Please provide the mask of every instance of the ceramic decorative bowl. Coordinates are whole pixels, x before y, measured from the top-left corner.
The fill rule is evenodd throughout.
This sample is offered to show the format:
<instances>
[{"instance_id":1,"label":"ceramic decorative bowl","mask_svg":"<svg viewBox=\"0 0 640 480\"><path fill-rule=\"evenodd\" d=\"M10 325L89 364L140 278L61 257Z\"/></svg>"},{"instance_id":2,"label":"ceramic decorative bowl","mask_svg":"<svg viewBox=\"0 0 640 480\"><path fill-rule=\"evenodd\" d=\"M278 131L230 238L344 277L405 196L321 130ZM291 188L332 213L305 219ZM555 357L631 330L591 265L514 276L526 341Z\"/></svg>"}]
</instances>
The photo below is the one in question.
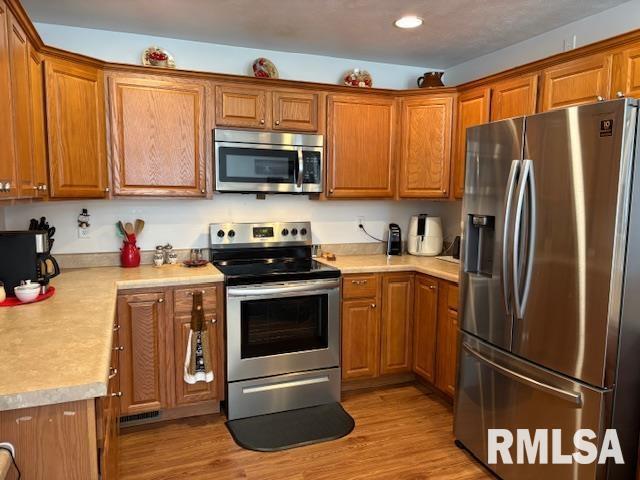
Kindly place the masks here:
<instances>
[{"instance_id":1,"label":"ceramic decorative bowl","mask_svg":"<svg viewBox=\"0 0 640 480\"><path fill-rule=\"evenodd\" d=\"M39 296L41 287L39 284L27 283L29 284L17 286L14 289L15 296L22 302L25 303L33 302Z\"/></svg>"},{"instance_id":2,"label":"ceramic decorative bowl","mask_svg":"<svg viewBox=\"0 0 640 480\"><path fill-rule=\"evenodd\" d=\"M259 57L254 61L252 66L253 72L255 77L260 78L279 78L279 74L277 69L275 65L268 59L263 57Z\"/></svg>"},{"instance_id":3,"label":"ceramic decorative bowl","mask_svg":"<svg viewBox=\"0 0 640 480\"><path fill-rule=\"evenodd\" d=\"M144 51L142 57L142 61L144 66L150 66L170 68L175 68L175 61L172 55L166 50L156 46L151 46Z\"/></svg>"},{"instance_id":4,"label":"ceramic decorative bowl","mask_svg":"<svg viewBox=\"0 0 640 480\"><path fill-rule=\"evenodd\" d=\"M371 88L373 85L373 81L371 76L368 71L359 69L356 68L346 73L343 80L344 81L344 85L349 86L359 87L366 88Z\"/></svg>"}]
</instances>

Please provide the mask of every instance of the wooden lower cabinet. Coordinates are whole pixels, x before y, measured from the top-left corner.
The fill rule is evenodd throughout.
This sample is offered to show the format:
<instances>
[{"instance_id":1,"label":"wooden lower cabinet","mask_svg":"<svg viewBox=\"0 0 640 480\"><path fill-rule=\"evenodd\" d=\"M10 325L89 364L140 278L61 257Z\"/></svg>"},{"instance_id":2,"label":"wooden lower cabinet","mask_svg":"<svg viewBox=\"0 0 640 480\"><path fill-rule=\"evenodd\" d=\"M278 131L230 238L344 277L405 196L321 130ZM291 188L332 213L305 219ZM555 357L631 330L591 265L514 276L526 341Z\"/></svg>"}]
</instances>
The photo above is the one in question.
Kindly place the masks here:
<instances>
[{"instance_id":1,"label":"wooden lower cabinet","mask_svg":"<svg viewBox=\"0 0 640 480\"><path fill-rule=\"evenodd\" d=\"M394 374L412 371L412 345L414 294L414 274L400 273L398 274L384 274L382 285L382 315L380 369L380 374Z\"/></svg>"},{"instance_id":2,"label":"wooden lower cabinet","mask_svg":"<svg viewBox=\"0 0 640 480\"><path fill-rule=\"evenodd\" d=\"M342 308L342 380L373 378L379 376L380 366L380 310L377 305L377 298L373 298L343 301Z\"/></svg>"},{"instance_id":3,"label":"wooden lower cabinet","mask_svg":"<svg viewBox=\"0 0 640 480\"><path fill-rule=\"evenodd\" d=\"M438 281L425 275L417 275L415 280L414 301L413 359L413 371L429 382L435 382L436 374L435 370L436 352L436 331L438 316Z\"/></svg>"},{"instance_id":4,"label":"wooden lower cabinet","mask_svg":"<svg viewBox=\"0 0 640 480\"><path fill-rule=\"evenodd\" d=\"M436 373L435 384L437 388L452 397L455 392L457 370L458 352L458 314L451 304L449 298L453 296L457 297L457 292L458 286L448 282L440 280L439 284L438 307L438 322L436 336ZM450 291L455 290L455 294Z\"/></svg>"},{"instance_id":5,"label":"wooden lower cabinet","mask_svg":"<svg viewBox=\"0 0 640 480\"><path fill-rule=\"evenodd\" d=\"M224 388L223 288L215 284L171 288L143 289L121 293L118 298L118 322L120 326L120 365L121 415L129 415L197 404L202 402L223 400ZM191 318L191 306L193 295L196 290L203 292L203 303L210 341L211 363L214 374L214 382L201 382L191 385L184 382L183 377L187 343Z\"/></svg>"}]
</instances>

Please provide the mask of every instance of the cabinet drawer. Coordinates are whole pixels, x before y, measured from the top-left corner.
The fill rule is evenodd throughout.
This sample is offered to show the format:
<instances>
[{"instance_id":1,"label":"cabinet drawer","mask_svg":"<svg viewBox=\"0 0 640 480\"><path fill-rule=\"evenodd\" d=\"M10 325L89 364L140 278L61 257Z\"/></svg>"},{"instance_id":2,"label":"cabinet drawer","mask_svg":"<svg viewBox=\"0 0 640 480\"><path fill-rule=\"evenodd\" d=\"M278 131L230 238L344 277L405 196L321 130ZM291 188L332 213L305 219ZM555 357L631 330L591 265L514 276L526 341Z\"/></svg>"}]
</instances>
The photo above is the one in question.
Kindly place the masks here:
<instances>
[{"instance_id":1,"label":"cabinet drawer","mask_svg":"<svg viewBox=\"0 0 640 480\"><path fill-rule=\"evenodd\" d=\"M363 275L348 275L343 278L343 298L346 299L369 298L377 297L379 289L380 276L376 274L367 274Z\"/></svg>"},{"instance_id":2,"label":"cabinet drawer","mask_svg":"<svg viewBox=\"0 0 640 480\"><path fill-rule=\"evenodd\" d=\"M459 289L458 285L453 284L449 284L447 290L448 292L447 296L447 300L448 308L458 312L458 299Z\"/></svg>"},{"instance_id":3,"label":"cabinet drawer","mask_svg":"<svg viewBox=\"0 0 640 480\"><path fill-rule=\"evenodd\" d=\"M199 291L203 292L203 305L206 313L212 313L216 310L217 296L217 287L198 287L192 288L183 288L175 289L174 294L174 313L189 313L192 309L192 299L194 292Z\"/></svg>"}]
</instances>

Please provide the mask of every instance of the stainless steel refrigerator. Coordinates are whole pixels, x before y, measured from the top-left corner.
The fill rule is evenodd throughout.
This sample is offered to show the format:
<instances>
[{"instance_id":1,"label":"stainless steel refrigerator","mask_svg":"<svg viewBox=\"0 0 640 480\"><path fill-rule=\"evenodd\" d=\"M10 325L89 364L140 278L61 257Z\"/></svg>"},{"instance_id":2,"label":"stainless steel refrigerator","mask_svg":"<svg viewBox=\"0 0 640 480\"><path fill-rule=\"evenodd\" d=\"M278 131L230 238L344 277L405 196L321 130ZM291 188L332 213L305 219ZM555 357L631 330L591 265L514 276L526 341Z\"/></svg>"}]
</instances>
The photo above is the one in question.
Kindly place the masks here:
<instances>
[{"instance_id":1,"label":"stainless steel refrigerator","mask_svg":"<svg viewBox=\"0 0 640 480\"><path fill-rule=\"evenodd\" d=\"M488 428L517 429L562 429L562 453L574 453L573 435L577 429L593 429L601 443L604 429L616 428L626 464L554 465L488 465L504 480L634 479L640 426L640 178L638 136L638 102L633 99L621 99L496 122L468 129L465 186L462 214L460 351L454 427L455 439L486 465Z\"/></svg>"}]
</instances>

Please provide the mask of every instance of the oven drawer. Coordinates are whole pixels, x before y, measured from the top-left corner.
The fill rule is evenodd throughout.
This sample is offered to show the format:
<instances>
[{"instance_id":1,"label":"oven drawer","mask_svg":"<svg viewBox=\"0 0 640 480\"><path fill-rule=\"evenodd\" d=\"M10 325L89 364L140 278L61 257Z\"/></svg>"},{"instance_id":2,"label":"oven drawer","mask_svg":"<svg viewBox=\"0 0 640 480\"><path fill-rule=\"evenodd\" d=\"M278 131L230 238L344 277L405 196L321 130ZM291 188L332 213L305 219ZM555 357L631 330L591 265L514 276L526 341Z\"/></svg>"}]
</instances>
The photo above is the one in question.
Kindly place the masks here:
<instances>
[{"instance_id":1,"label":"oven drawer","mask_svg":"<svg viewBox=\"0 0 640 480\"><path fill-rule=\"evenodd\" d=\"M379 289L380 276L376 274L365 274L361 275L348 275L343 277L343 298L346 299L371 298L377 297Z\"/></svg>"},{"instance_id":2,"label":"oven drawer","mask_svg":"<svg viewBox=\"0 0 640 480\"><path fill-rule=\"evenodd\" d=\"M227 415L229 420L331 403L340 401L340 369L336 368L316 370L251 380L228 383L228 410Z\"/></svg>"},{"instance_id":3,"label":"oven drawer","mask_svg":"<svg viewBox=\"0 0 640 480\"><path fill-rule=\"evenodd\" d=\"M186 288L177 288L174 292L174 313L180 314L183 313L190 313L192 309L192 300L194 292L201 291L203 295L203 305L205 313L215 313L217 300L217 287L213 286L208 287Z\"/></svg>"}]
</instances>

